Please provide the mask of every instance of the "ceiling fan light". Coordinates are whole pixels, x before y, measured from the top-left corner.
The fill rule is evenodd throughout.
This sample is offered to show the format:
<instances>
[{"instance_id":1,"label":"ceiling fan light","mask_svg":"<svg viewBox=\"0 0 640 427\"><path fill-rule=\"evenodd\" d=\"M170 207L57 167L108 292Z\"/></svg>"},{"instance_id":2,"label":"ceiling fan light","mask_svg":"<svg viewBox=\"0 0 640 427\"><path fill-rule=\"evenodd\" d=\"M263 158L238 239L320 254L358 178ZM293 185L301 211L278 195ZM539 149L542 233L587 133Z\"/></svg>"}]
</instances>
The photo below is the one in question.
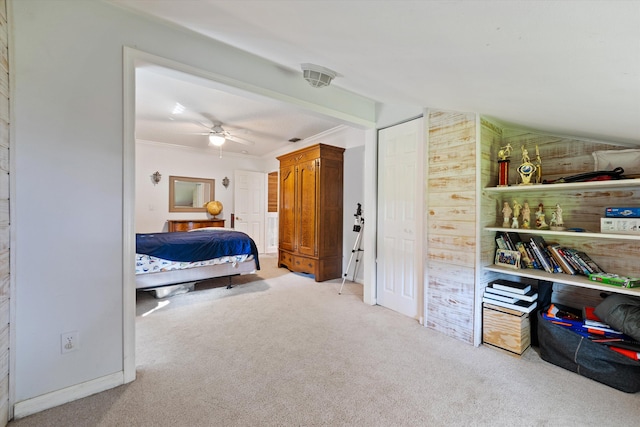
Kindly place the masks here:
<instances>
[{"instance_id":1,"label":"ceiling fan light","mask_svg":"<svg viewBox=\"0 0 640 427\"><path fill-rule=\"evenodd\" d=\"M223 136L212 133L210 133L209 138L209 144L217 147L222 146L225 142L225 137Z\"/></svg>"}]
</instances>

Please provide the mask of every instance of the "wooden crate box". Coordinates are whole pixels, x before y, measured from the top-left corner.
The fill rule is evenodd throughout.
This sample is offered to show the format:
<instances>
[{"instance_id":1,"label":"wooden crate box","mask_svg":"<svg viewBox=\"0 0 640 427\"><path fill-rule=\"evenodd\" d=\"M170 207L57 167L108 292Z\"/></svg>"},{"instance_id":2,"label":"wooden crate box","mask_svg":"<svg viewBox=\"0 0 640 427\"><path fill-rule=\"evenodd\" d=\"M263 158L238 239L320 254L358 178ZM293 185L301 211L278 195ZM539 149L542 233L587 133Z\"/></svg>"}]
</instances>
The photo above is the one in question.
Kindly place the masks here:
<instances>
[{"instance_id":1,"label":"wooden crate box","mask_svg":"<svg viewBox=\"0 0 640 427\"><path fill-rule=\"evenodd\" d=\"M519 356L529 347L531 342L530 329L530 321L529 314L514 310L485 303L483 305L483 343Z\"/></svg>"}]
</instances>

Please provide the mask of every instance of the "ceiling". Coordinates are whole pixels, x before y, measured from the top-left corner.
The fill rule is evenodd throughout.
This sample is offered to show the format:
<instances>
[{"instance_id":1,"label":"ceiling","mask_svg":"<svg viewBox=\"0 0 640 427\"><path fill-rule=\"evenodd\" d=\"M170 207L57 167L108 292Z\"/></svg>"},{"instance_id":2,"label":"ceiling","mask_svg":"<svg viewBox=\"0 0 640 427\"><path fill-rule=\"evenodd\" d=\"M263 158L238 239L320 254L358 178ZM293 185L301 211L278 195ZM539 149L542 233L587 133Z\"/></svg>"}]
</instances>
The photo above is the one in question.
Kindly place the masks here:
<instances>
[{"instance_id":1,"label":"ceiling","mask_svg":"<svg viewBox=\"0 0 640 427\"><path fill-rule=\"evenodd\" d=\"M317 63L341 74L331 84L386 104L476 112L508 125L554 133L640 146L640 1L506 1L314 0L298 1L276 0L181 0L110 0L115 3L187 28L299 72L301 63ZM245 99L207 91L207 99L200 99L196 90L173 92L173 85L154 86L166 88L165 93L154 93L148 88L150 101L180 102L176 94L190 94L184 99L192 121L180 131L201 131L203 127L193 124L207 112L230 127L251 130L242 136L256 141L271 137L270 149L294 137L304 138L337 125L329 119L305 123L312 116L302 115L291 121L286 117L294 111L276 111ZM222 112L215 108L219 96L230 97L223 100L229 111ZM140 117L140 123L159 113L145 108L140 110L150 117ZM157 140L165 133L140 137ZM206 137L190 135L189 140ZM239 150L249 147L236 144ZM190 85L183 81L175 85Z\"/></svg>"},{"instance_id":2,"label":"ceiling","mask_svg":"<svg viewBox=\"0 0 640 427\"><path fill-rule=\"evenodd\" d=\"M136 68L136 139L206 149L219 150L208 145L208 134L214 124L221 123L222 128L231 134L222 147L223 151L250 155L259 157L293 143L289 141L293 138L306 139L342 125L337 121L303 112L298 108L271 100L257 99L231 93L217 88L218 84L206 79L156 65L145 65Z\"/></svg>"}]
</instances>

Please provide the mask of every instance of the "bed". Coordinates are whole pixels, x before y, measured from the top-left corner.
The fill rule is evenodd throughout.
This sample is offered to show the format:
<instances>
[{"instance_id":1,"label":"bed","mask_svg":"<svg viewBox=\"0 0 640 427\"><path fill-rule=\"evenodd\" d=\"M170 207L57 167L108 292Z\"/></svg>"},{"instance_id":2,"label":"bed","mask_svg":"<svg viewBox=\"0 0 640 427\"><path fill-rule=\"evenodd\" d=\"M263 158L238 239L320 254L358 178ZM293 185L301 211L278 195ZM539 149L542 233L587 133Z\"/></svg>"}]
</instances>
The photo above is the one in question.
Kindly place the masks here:
<instances>
[{"instance_id":1,"label":"bed","mask_svg":"<svg viewBox=\"0 0 640 427\"><path fill-rule=\"evenodd\" d=\"M213 227L209 228L200 228L186 232L136 233L136 290L153 290L174 285L190 284L189 290L193 289L193 282L219 277L229 277L229 287L231 287L231 276L242 274L254 274L260 267L256 244L247 234L227 228ZM161 294L167 294L166 288Z\"/></svg>"}]
</instances>

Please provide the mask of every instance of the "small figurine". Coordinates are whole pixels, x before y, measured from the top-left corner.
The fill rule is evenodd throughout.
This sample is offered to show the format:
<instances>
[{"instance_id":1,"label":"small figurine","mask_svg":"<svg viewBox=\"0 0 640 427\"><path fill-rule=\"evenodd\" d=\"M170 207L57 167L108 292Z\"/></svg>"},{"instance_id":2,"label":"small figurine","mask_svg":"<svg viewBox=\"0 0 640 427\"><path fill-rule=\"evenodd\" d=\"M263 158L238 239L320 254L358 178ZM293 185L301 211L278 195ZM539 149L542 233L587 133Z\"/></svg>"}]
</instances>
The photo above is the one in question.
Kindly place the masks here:
<instances>
[{"instance_id":1,"label":"small figurine","mask_svg":"<svg viewBox=\"0 0 640 427\"><path fill-rule=\"evenodd\" d=\"M522 224L523 228L528 229L530 228L530 208L528 202L524 202L524 204L522 210Z\"/></svg>"},{"instance_id":2,"label":"small figurine","mask_svg":"<svg viewBox=\"0 0 640 427\"><path fill-rule=\"evenodd\" d=\"M557 226L562 227L564 226L563 220L562 213L563 212L561 206L558 204L556 204L556 212Z\"/></svg>"},{"instance_id":3,"label":"small figurine","mask_svg":"<svg viewBox=\"0 0 640 427\"><path fill-rule=\"evenodd\" d=\"M536 227L539 229L544 229L548 228L548 226L546 222L545 217L544 210L543 212L544 207L542 203L538 204L538 209L536 213Z\"/></svg>"},{"instance_id":4,"label":"small figurine","mask_svg":"<svg viewBox=\"0 0 640 427\"><path fill-rule=\"evenodd\" d=\"M498 152L498 159L501 160L508 160L511 152L512 148L510 144L506 144L508 145L501 147L499 151Z\"/></svg>"},{"instance_id":5,"label":"small figurine","mask_svg":"<svg viewBox=\"0 0 640 427\"><path fill-rule=\"evenodd\" d=\"M508 203L509 202L504 202L502 211L503 215L503 227L507 228L509 227L509 223L512 212L512 210Z\"/></svg>"},{"instance_id":6,"label":"small figurine","mask_svg":"<svg viewBox=\"0 0 640 427\"><path fill-rule=\"evenodd\" d=\"M522 207L514 198L513 203L513 216L511 226L511 228L519 228L519 224L518 219L520 215L520 211Z\"/></svg>"},{"instance_id":7,"label":"small figurine","mask_svg":"<svg viewBox=\"0 0 640 427\"><path fill-rule=\"evenodd\" d=\"M550 229L557 231L560 231L565 230L564 223L563 225L562 209L559 204L556 204L556 207L554 212L552 213L553 217L551 222L550 223Z\"/></svg>"}]
</instances>

